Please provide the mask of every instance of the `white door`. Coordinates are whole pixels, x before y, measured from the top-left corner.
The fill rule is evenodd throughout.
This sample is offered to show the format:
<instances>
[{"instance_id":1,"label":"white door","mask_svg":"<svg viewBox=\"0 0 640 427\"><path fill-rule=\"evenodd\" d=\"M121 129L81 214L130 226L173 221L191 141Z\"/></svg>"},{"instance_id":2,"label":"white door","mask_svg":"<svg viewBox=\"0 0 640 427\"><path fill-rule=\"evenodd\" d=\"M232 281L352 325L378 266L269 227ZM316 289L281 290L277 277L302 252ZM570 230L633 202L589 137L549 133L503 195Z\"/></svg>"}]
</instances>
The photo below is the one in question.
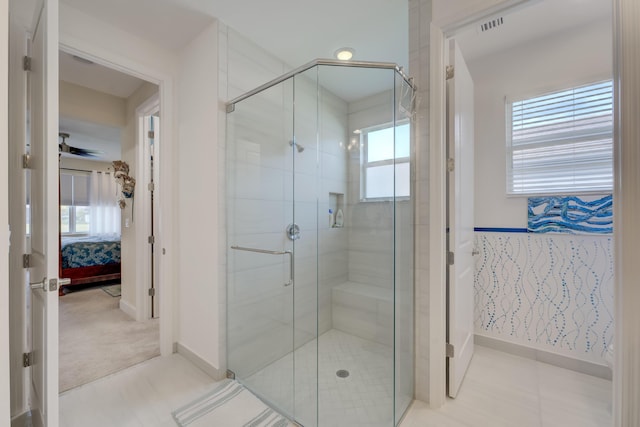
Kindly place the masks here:
<instances>
[{"instance_id":1,"label":"white door","mask_svg":"<svg viewBox=\"0 0 640 427\"><path fill-rule=\"evenodd\" d=\"M474 248L474 89L472 79L456 42L453 39L450 43L449 63L453 68L453 77L447 81L447 113L449 170L448 177L448 242L449 252L453 253L448 272L448 321L447 325L448 347L448 393L452 398L457 395L473 354L474 270L473 252Z\"/></svg>"},{"instance_id":2,"label":"white door","mask_svg":"<svg viewBox=\"0 0 640 427\"><path fill-rule=\"evenodd\" d=\"M30 95L29 103L31 160L30 164L31 184L31 254L29 275L31 284L31 351L32 355L31 376L31 407L35 425L58 427L58 292L59 242L58 109L58 0L39 0L35 23L32 31L31 54L31 69L29 73Z\"/></svg>"}]
</instances>

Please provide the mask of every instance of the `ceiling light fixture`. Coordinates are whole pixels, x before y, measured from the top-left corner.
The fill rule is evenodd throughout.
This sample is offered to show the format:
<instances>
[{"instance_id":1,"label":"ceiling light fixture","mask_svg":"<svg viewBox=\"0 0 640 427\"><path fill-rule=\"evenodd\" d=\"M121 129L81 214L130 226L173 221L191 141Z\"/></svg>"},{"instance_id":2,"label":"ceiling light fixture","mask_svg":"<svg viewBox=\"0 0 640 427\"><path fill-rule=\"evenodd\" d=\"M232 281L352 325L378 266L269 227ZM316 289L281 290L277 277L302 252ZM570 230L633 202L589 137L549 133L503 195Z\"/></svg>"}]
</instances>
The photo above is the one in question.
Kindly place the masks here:
<instances>
[{"instance_id":1,"label":"ceiling light fixture","mask_svg":"<svg viewBox=\"0 0 640 427\"><path fill-rule=\"evenodd\" d=\"M353 48L344 47L339 49L335 51L335 57L340 60L347 61L353 58L355 51Z\"/></svg>"}]
</instances>

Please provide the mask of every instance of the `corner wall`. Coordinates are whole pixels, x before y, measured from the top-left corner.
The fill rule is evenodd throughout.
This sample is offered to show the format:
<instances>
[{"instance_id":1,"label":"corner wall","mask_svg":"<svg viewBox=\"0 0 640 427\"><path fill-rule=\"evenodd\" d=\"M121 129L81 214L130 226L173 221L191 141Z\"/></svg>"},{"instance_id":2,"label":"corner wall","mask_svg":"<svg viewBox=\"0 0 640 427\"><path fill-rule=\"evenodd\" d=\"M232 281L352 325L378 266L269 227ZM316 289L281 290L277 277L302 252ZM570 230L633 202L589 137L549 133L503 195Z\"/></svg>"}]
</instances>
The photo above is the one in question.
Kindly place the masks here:
<instances>
[{"instance_id":1,"label":"corner wall","mask_svg":"<svg viewBox=\"0 0 640 427\"><path fill-rule=\"evenodd\" d=\"M179 251L176 255L178 262L178 340L180 347L215 369L222 369L219 342L221 322L218 287L224 284L219 282L218 249L219 245L218 212L218 151L216 143L218 132L218 23L213 23L191 42L182 49L179 59L181 65L177 80L179 136L177 155L177 172L173 179L177 181L177 224L179 228L177 244Z\"/></svg>"}]
</instances>

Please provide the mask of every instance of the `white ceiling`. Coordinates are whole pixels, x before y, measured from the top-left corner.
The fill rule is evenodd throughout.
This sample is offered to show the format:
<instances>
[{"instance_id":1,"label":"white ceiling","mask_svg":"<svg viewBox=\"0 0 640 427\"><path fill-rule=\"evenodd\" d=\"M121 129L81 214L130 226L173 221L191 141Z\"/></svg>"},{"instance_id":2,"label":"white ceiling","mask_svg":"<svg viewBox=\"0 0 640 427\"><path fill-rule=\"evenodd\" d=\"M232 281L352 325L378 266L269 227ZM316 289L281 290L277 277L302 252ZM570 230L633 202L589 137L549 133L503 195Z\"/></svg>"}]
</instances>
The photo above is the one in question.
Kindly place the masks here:
<instances>
[{"instance_id":1,"label":"white ceiling","mask_svg":"<svg viewBox=\"0 0 640 427\"><path fill-rule=\"evenodd\" d=\"M316 58L332 58L336 49L345 46L353 47L356 51L355 60L394 62L406 67L408 62L408 0L181 0L60 0L72 7L98 17L106 22L171 49L178 49L186 44L216 18L280 58L292 67L297 67Z\"/></svg>"},{"instance_id":2,"label":"white ceiling","mask_svg":"<svg viewBox=\"0 0 640 427\"><path fill-rule=\"evenodd\" d=\"M82 62L72 55L61 50L59 53L59 79L71 83L122 98L127 98L137 90L145 81L137 78L98 64Z\"/></svg>"},{"instance_id":3,"label":"white ceiling","mask_svg":"<svg viewBox=\"0 0 640 427\"><path fill-rule=\"evenodd\" d=\"M612 5L611 0L537 0L511 13L503 15L495 15L504 17L504 24L484 32L479 31L479 25L476 25L457 35L456 38L467 62L472 62L476 59L529 42L554 35L576 27L587 25L593 22L607 20L611 23Z\"/></svg>"},{"instance_id":4,"label":"white ceiling","mask_svg":"<svg viewBox=\"0 0 640 427\"><path fill-rule=\"evenodd\" d=\"M173 50L179 50L216 18L226 24L293 67L297 67L317 58L331 58L338 47L349 46L356 50L355 60L393 62L406 68L408 63L408 0L144 0L60 0L71 6L131 33ZM496 29L481 33L474 27L456 36L468 61L566 30L601 19L611 19L611 0L533 0L529 5L504 16L504 24ZM120 90L121 96L132 89L110 81L107 74L94 73L97 66L86 67L61 59L61 78L110 93ZM347 83L343 88L334 90L349 101L361 95L355 83ZM363 78L356 82L362 84Z\"/></svg>"},{"instance_id":5,"label":"white ceiling","mask_svg":"<svg viewBox=\"0 0 640 427\"><path fill-rule=\"evenodd\" d=\"M214 20L218 19L264 48L294 68L317 58L331 58L338 47L349 46L356 50L355 60L393 62L408 68L408 0L154 0L61 0L62 2L148 40L174 50L182 47ZM504 17L505 24L496 29L481 34L474 28L457 36L468 61L535 39L548 36L573 26L583 25L598 19L610 19L611 0L532 0L528 5ZM341 93L348 101L357 96L355 83L345 86L354 93Z\"/></svg>"}]
</instances>

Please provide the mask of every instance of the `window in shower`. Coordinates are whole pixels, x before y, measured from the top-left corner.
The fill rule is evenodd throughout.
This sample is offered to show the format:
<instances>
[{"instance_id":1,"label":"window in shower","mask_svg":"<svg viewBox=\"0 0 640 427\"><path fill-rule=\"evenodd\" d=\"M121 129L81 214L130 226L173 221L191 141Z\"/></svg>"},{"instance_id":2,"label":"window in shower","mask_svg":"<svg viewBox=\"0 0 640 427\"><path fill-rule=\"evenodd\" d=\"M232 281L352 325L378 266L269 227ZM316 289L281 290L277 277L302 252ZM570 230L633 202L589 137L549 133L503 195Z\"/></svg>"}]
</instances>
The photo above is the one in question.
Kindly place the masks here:
<instances>
[{"instance_id":1,"label":"window in shower","mask_svg":"<svg viewBox=\"0 0 640 427\"><path fill-rule=\"evenodd\" d=\"M394 186L396 198L407 198L410 194L410 127L408 122L404 122L396 126L388 125L369 128L361 131L362 163L362 174L361 179L362 187L361 192L363 200L386 200L394 198Z\"/></svg>"}]
</instances>

